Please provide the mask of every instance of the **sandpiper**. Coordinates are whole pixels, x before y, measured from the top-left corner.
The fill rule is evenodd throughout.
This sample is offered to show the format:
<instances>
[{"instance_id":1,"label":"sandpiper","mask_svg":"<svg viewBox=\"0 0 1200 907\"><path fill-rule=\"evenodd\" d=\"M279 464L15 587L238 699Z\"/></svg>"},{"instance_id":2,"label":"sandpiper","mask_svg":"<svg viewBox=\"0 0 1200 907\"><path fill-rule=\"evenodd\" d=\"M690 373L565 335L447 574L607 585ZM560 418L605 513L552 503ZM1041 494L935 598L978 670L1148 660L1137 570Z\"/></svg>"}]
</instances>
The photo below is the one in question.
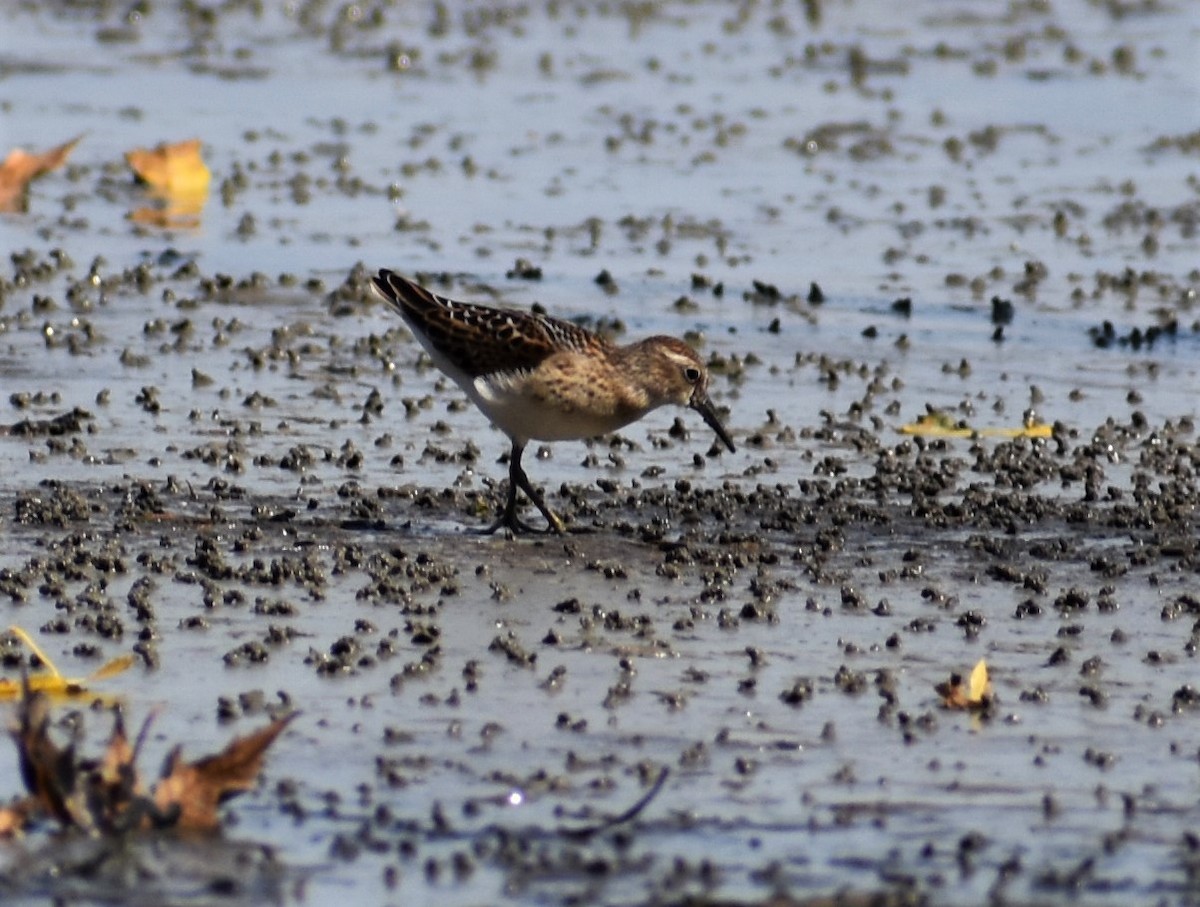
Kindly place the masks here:
<instances>
[{"instance_id":1,"label":"sandpiper","mask_svg":"<svg viewBox=\"0 0 1200 907\"><path fill-rule=\"evenodd\" d=\"M508 493L504 510L486 532L506 527L514 531L536 531L517 516L517 489L522 489L557 533L565 532L565 523L548 507L521 467L522 452L529 441L579 440L607 434L637 420L658 407L671 403L696 409L730 451L736 450L707 393L708 371L692 347L674 337L656 336L621 347L579 326L539 314L493 308L446 299L389 270L383 268L372 280L375 291L399 313L440 370L453 379L494 425L511 438Z\"/></svg>"}]
</instances>

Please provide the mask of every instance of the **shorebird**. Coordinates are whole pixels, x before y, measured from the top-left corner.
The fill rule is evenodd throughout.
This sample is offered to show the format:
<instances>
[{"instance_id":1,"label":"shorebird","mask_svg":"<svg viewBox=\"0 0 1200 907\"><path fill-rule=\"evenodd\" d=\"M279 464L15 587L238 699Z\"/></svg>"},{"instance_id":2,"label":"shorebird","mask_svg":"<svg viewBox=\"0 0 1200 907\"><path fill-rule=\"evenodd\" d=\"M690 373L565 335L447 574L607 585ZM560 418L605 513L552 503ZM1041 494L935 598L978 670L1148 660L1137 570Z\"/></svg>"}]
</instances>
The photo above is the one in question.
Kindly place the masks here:
<instances>
[{"instance_id":1,"label":"shorebird","mask_svg":"<svg viewBox=\"0 0 1200 907\"><path fill-rule=\"evenodd\" d=\"M517 490L524 492L558 534L566 530L564 522L549 508L520 465L528 441L580 440L611 433L668 403L695 409L731 452L736 448L708 395L708 371L692 347L674 337L656 336L621 347L582 327L544 315L460 302L442 297L385 268L372 280L375 292L400 314L436 366L459 386L492 423L510 438L509 485L504 510L486 532L506 527L514 531L539 531L518 519Z\"/></svg>"}]
</instances>

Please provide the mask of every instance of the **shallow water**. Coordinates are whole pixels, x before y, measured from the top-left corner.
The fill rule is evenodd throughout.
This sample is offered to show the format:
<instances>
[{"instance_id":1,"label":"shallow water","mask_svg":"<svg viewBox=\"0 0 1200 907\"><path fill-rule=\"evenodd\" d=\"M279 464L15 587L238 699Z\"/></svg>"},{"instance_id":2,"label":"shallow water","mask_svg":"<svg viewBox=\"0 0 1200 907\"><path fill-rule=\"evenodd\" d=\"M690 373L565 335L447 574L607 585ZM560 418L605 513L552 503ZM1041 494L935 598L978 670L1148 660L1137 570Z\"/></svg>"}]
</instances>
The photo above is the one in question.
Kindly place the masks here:
<instances>
[{"instance_id":1,"label":"shallow water","mask_svg":"<svg viewBox=\"0 0 1200 907\"><path fill-rule=\"evenodd\" d=\"M0 45L4 145L44 148L84 132L69 167L34 184L27 213L0 216L3 245L43 263L59 248L72 263L40 276L15 261L0 300L0 378L10 425L84 408L83 430L60 437L0 435L1 569L26 572L25 600L6 605L4 619L32 630L66 619L38 638L68 674L92 670L79 642L116 656L147 630L157 662L110 682L136 720L161 705L144 765L181 739L195 756L264 721L262 710L219 722L219 699L255 691L305 712L271 751L262 790L231 805L228 836L275 852L221 901L404 903L795 903L846 889L902 903L1186 903L1195 898L1196 712L1184 690L1194 683L1198 352L1194 63L1200 19L1191 5L828 4L811 24L800 7L699 3L452 8L443 29L432 8L382 5L219 11L208 20L167 4L126 23L121 10L55 4L11 10ZM396 321L363 294L358 264L456 276L450 295L622 322L629 336L684 334L723 362L713 381L740 451L710 456L711 437L692 415L658 412L609 441L554 445L525 465L582 534L517 541L471 535L494 507L506 442L420 356ZM197 230L137 228L126 215L149 201L120 163L127 148L200 136L215 182ZM978 427L1016 427L1026 408L1059 425L1056 442L908 441L897 430L930 405ZM148 903L202 903L213 895L187 846L137 856L162 876L138 893ZM990 663L999 706L988 721L940 709L932 686L983 657ZM3 870L15 902L76 897L70 855L48 868L14 848ZM155 619L139 627L124 600L139 578L153 579ZM126 632L106 639L89 628L88 584ZM240 646L269 639L268 625L291 630L255 664ZM628 821L600 828L644 796L664 766L664 787ZM504 278L518 256L543 268L538 282ZM125 570L101 576L89 563L115 545ZM993 295L1015 307L997 339ZM608 295L592 280L605 268L620 288ZM1172 323L1152 344L1129 338Z\"/></svg>"}]
</instances>

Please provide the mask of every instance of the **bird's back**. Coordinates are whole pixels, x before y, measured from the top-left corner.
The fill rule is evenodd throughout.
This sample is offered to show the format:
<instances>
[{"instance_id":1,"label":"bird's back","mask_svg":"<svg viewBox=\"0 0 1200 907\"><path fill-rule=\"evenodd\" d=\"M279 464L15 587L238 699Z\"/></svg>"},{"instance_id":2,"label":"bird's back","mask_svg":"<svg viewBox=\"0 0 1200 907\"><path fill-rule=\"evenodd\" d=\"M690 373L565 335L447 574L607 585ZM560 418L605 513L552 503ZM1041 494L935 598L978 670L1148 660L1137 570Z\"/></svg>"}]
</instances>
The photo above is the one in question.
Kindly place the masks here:
<instances>
[{"instance_id":1,"label":"bird's back","mask_svg":"<svg viewBox=\"0 0 1200 907\"><path fill-rule=\"evenodd\" d=\"M382 269L372 280L376 292L400 314L440 368L460 383L483 376L530 371L556 352L606 349L609 345L604 339L576 325L541 315L460 302L439 296L390 270Z\"/></svg>"}]
</instances>

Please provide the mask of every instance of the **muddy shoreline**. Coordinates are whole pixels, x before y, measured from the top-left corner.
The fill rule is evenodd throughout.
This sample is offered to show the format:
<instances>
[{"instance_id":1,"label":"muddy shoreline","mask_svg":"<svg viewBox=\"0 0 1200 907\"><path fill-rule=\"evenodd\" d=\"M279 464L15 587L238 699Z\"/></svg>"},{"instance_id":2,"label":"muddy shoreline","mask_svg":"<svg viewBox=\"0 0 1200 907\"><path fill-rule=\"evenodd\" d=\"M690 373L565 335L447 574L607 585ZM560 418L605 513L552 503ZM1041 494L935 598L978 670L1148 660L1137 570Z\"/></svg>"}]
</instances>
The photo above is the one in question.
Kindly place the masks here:
<instances>
[{"instance_id":1,"label":"muddy shoreline","mask_svg":"<svg viewBox=\"0 0 1200 907\"><path fill-rule=\"evenodd\" d=\"M552 899L582 890L618 891L630 859L645 871L674 849L672 878L702 901L730 879L708 856L688 864L693 845L769 853L771 886L801 892L836 879L840 863L795 866L788 842L852 835L926 835L921 849L852 864L875 881L850 888L895 903L921 903L974 878L991 893L1011 887L1032 897L1111 888L1114 879L1074 861L1082 837L1088 864L1146 844L1108 828L1091 840L1078 823L1111 813L1123 828L1176 822L1194 784L1188 729L1200 697L1186 679L1196 643L1196 486L1171 475L1196 454L1191 434L1131 425L1120 429L1124 457L1140 447L1158 451L1134 486L1161 489L1131 502L1064 479L1111 445L1020 441L996 444L903 441L882 453L870 479L813 480L800 487L649 483L641 489L564 486L552 500L577 530L565 538L493 539L469 531L496 504L496 494L358 485L277 499L223 481L201 488L135 478L98 486L45 484L9 499L9 538L38 552L3 580L16 617L38 601L53 600L62 616L41 628L136 651L148 678L184 677L176 636L223 639L205 670L223 692L168 703L203 708L221 727L253 720L267 709L298 708L315 717L305 743L314 754L347 735L377 749L373 780L359 786L357 807L318 808L312 799L347 796L285 775L262 798L312 825L336 817L359 830L332 834L329 852L349 867L401 845L402 865L423 865L427 882L498 874L524 895ZM983 654L992 662L999 708L983 722L939 709L932 685ZM396 811L410 785L438 787L430 757L447 733L465 750L445 765L469 793L442 791L430 820ZM662 793L634 818L581 842L561 830L617 814L664 767L673 772ZM1061 851L1028 869L1003 829L1025 827ZM761 818L716 806L683 808L692 787L713 785ZM503 710L514 684L545 704L523 718ZM329 712L331 682L351 707L351 724ZM935 818L934 829L966 821L956 841L919 828ZM509 827L513 800L540 816ZM763 774L795 778L782 800ZM1007 818L970 819L982 802ZM514 772L509 760L533 756L537 767ZM531 733L555 735L531 751ZM756 887L759 869L734 884ZM1149 591L1162 613L1145 613Z\"/></svg>"}]
</instances>

